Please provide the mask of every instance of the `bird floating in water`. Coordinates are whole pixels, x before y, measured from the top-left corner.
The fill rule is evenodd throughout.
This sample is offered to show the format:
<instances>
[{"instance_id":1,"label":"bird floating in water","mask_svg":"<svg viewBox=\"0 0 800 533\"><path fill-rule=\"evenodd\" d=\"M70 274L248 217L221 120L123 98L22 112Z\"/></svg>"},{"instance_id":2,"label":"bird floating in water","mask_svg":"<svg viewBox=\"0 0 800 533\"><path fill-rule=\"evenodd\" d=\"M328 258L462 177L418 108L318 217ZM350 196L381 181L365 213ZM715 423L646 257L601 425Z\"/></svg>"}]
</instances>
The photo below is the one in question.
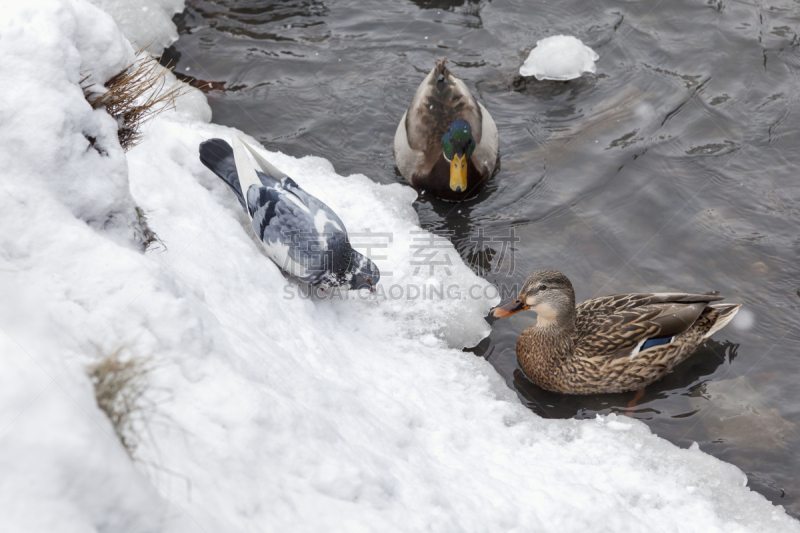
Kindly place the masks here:
<instances>
[{"instance_id":1,"label":"bird floating in water","mask_svg":"<svg viewBox=\"0 0 800 533\"><path fill-rule=\"evenodd\" d=\"M210 139L200 144L200 158L202 163L229 185L252 222L252 226L263 245L269 258L290 275L308 284L322 288L341 288L355 290L366 288L372 291L380 278L379 269L371 260L352 248L344 225L338 216L325 204L299 187L292 179L268 162L254 149L242 140L234 139L234 149L223 139ZM255 171L247 154L249 150L262 171Z\"/></svg>"},{"instance_id":2,"label":"bird floating in water","mask_svg":"<svg viewBox=\"0 0 800 533\"><path fill-rule=\"evenodd\" d=\"M394 140L394 153L399 171L413 187L447 200L459 200L475 195L490 177L496 165L498 150L498 132L494 121L484 106L476 101L463 81L453 75L445 65L446 58L442 58L433 68L422 82L413 96L411 104L399 123Z\"/></svg>"},{"instance_id":3,"label":"bird floating in water","mask_svg":"<svg viewBox=\"0 0 800 533\"><path fill-rule=\"evenodd\" d=\"M564 81L578 78L585 73L594 73L596 69L595 61L599 58L598 54L576 37L561 35L556 35L538 41L519 71L522 76L533 76L540 80L559 80Z\"/></svg>"},{"instance_id":4,"label":"bird floating in water","mask_svg":"<svg viewBox=\"0 0 800 533\"><path fill-rule=\"evenodd\" d=\"M594 298L576 306L573 288L568 278L559 272L546 270L535 273L528 278L516 299L494 309L491 314L496 317L505 317L529 309L537 313L537 323L524 330L516 344L517 359L527 377L543 389L570 394L615 393L640 390L662 377L691 354L703 342L730 322L742 304L709 304L723 299L718 293L696 294L674 293L625 294Z\"/></svg>"}]
</instances>

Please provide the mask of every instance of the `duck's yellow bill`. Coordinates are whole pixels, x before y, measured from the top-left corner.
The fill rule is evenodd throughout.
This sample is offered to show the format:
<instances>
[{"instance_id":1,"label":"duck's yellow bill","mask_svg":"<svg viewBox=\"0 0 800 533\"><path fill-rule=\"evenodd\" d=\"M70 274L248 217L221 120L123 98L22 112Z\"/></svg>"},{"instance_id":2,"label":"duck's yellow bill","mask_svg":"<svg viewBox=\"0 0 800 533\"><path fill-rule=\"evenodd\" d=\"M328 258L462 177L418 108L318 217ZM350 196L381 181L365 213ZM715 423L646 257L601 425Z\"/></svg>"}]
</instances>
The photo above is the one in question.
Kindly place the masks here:
<instances>
[{"instance_id":1,"label":"duck's yellow bill","mask_svg":"<svg viewBox=\"0 0 800 533\"><path fill-rule=\"evenodd\" d=\"M519 312L526 310L530 308L520 297L514 300L493 309L490 314L495 317L500 318L510 316Z\"/></svg>"},{"instance_id":2,"label":"duck's yellow bill","mask_svg":"<svg viewBox=\"0 0 800 533\"><path fill-rule=\"evenodd\" d=\"M466 155L461 155L455 154L452 159L450 165L450 188L456 192L465 192L467 189L467 164Z\"/></svg>"}]
</instances>

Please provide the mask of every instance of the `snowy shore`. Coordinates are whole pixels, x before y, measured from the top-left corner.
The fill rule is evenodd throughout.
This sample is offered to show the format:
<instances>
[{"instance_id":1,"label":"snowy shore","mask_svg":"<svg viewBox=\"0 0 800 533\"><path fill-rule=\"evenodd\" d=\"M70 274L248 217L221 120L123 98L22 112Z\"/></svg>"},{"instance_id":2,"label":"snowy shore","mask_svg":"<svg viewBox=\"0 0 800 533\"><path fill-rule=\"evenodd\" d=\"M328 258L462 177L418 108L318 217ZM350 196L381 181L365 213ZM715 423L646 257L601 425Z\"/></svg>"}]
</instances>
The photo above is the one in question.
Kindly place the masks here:
<instances>
[{"instance_id":1,"label":"snowy shore","mask_svg":"<svg viewBox=\"0 0 800 533\"><path fill-rule=\"evenodd\" d=\"M328 160L269 153L269 160L338 212L350 232L391 233L379 263L386 284L455 286L466 299L304 299L264 255L232 193L198 161L198 143L210 137L230 138L242 133L214 124L204 96L195 90L145 127L143 143L124 154L117 141L115 121L102 109L92 110L79 86L85 77L99 86L134 60L132 40L155 39L164 47L177 35L169 19L176 2L118 3L111 16L83 0L41 0L5 7L0 22L0 294L0 522L1 531L559 531L800 531L800 524L746 486L743 472L694 448L683 450L656 436L641 422L612 416L589 420L544 420L523 407L484 360L462 350L489 334L485 313L499 299L486 296L487 283L474 275L450 248L451 274L415 272L410 245L421 236L411 189L402 185L377 185L366 176L338 176ZM85 369L99 354L119 350L152 360L151 391L160 411L140 445L138 463L130 460L96 401ZM142 253L136 207L142 208L165 246Z\"/></svg>"}]
</instances>

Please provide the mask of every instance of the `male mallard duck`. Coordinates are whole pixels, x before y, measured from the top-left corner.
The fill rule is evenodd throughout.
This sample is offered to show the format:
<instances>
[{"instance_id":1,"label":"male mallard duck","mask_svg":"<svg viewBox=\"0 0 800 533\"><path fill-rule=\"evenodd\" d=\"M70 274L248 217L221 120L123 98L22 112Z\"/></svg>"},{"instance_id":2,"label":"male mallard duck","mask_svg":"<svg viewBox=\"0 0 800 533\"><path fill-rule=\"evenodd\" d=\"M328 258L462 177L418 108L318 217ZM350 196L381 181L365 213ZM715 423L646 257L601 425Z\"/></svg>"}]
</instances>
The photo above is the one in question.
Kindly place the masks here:
<instances>
[{"instance_id":1,"label":"male mallard duck","mask_svg":"<svg viewBox=\"0 0 800 533\"><path fill-rule=\"evenodd\" d=\"M434 67L420 85L413 97L411 104L399 123L394 140L394 155L400 172L416 189L426 191L446 200L459 200L476 193L491 175L495 167L498 153L498 132L494 121L484 106L476 101L465 84L447 69L444 57Z\"/></svg>"},{"instance_id":2,"label":"male mallard duck","mask_svg":"<svg viewBox=\"0 0 800 533\"><path fill-rule=\"evenodd\" d=\"M516 299L492 310L495 317L504 317L529 309L537 313L537 324L529 327L520 335L516 347L518 362L529 379L544 389L571 394L615 393L638 390L659 379L690 355L703 341L728 324L742 304L708 304L723 299L716 293L699 294L669 293L612 295L588 300L576 306L573 288L568 278L559 272L547 270L534 273L528 278Z\"/></svg>"},{"instance_id":3,"label":"male mallard duck","mask_svg":"<svg viewBox=\"0 0 800 533\"><path fill-rule=\"evenodd\" d=\"M379 269L371 260L352 248L346 229L340 218L325 204L299 187L292 179L268 162L254 149L242 141L235 139L233 148L223 139L211 139L201 143L199 149L201 162L228 185L251 220L252 226L261 241L268 256L284 271L301 281L320 288L363 289L372 290L380 278ZM262 171L255 171L247 155L249 150Z\"/></svg>"}]
</instances>

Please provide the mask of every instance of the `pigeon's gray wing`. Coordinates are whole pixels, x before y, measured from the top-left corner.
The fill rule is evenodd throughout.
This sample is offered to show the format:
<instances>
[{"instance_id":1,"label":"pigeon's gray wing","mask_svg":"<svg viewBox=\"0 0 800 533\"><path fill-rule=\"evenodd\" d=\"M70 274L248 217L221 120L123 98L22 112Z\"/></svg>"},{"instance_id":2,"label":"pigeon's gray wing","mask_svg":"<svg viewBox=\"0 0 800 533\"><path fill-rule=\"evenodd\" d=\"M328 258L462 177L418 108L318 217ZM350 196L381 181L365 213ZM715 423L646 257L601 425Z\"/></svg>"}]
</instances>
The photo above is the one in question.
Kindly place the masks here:
<instances>
[{"instance_id":1,"label":"pigeon's gray wing","mask_svg":"<svg viewBox=\"0 0 800 533\"><path fill-rule=\"evenodd\" d=\"M268 161L256 150L248 144L243 142L243 144L251 154L263 172L264 176L280 182L281 187L289 194L293 195L309 209L315 221L315 226L320 233L333 232L346 232L345 226L333 210L325 204L299 187L295 181ZM268 187L272 185L267 183L261 172L257 172L258 176L264 186Z\"/></svg>"},{"instance_id":2,"label":"pigeon's gray wing","mask_svg":"<svg viewBox=\"0 0 800 533\"><path fill-rule=\"evenodd\" d=\"M297 183L288 176L284 176L281 180L281 187L288 192L292 194L305 204L310 210L314 218L317 228L320 232L327 233L346 232L345 226L339 217L333 210L320 200L304 191Z\"/></svg>"},{"instance_id":3,"label":"pigeon's gray wing","mask_svg":"<svg viewBox=\"0 0 800 533\"><path fill-rule=\"evenodd\" d=\"M253 228L262 242L269 257L283 270L296 277L309 283L314 283L326 276L331 267L331 261L326 236L317 230L311 211L291 194L285 191L274 182L275 187L259 187L252 184L247 194L248 209L251 215Z\"/></svg>"},{"instance_id":4,"label":"pigeon's gray wing","mask_svg":"<svg viewBox=\"0 0 800 533\"><path fill-rule=\"evenodd\" d=\"M263 172L256 170L257 177L263 186L268 187L273 187L276 185L276 181L269 176Z\"/></svg>"},{"instance_id":5,"label":"pigeon's gray wing","mask_svg":"<svg viewBox=\"0 0 800 533\"><path fill-rule=\"evenodd\" d=\"M281 187L304 203L309 209L313 218L315 228L326 240L327 248L331 250L340 250L340 243L345 243L346 248L350 246L346 229L343 223L336 213L325 204L313 196L307 193L289 177L285 176L281 181Z\"/></svg>"}]
</instances>

